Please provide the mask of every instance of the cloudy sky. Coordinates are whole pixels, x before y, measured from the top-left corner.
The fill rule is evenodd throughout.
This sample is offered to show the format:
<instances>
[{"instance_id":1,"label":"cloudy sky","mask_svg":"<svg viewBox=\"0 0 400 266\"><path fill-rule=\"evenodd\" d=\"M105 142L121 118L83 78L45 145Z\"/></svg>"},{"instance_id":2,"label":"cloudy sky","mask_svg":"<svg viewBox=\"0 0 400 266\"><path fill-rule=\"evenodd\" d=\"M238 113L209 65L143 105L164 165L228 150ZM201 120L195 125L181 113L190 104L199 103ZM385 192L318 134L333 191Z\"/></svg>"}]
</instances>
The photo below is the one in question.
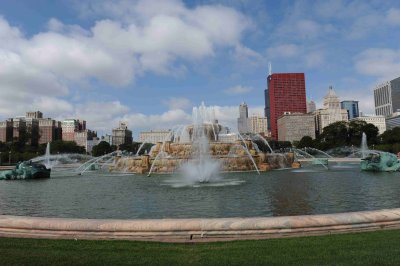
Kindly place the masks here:
<instances>
[{"instance_id":1,"label":"cloudy sky","mask_svg":"<svg viewBox=\"0 0 400 266\"><path fill-rule=\"evenodd\" d=\"M174 125L189 123L192 108L204 101L206 105L215 106L217 119L234 128L240 102L244 101L250 106L250 113L262 114L268 62L272 63L273 72L305 72L306 78L307 98L321 103L329 85L333 85L342 100L360 100L360 110L373 114L373 87L383 81L400 76L400 1L360 1L324 0L319 1L207 0L190 1L174 0L123 0L109 1L83 0L5 0L0 2L0 119L21 115L30 110L41 110L45 116L59 119L76 117L87 120L88 127L107 134L121 121L127 121L135 136L142 130L170 128Z\"/></svg>"}]
</instances>

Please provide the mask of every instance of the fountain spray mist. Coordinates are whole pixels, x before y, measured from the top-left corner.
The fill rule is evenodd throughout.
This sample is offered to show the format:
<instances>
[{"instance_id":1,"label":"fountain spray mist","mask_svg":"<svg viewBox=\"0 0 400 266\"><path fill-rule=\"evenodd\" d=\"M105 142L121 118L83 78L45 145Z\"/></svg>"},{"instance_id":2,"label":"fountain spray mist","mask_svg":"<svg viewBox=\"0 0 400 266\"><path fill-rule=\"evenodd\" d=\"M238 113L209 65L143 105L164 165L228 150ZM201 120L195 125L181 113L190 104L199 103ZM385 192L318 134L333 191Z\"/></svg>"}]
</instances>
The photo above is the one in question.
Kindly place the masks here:
<instances>
[{"instance_id":1,"label":"fountain spray mist","mask_svg":"<svg viewBox=\"0 0 400 266\"><path fill-rule=\"evenodd\" d=\"M209 136L211 133L216 140L218 133L214 127L215 115L214 109L211 107L206 107L202 101L202 104L198 107L193 108L192 116L193 126L191 134L192 148L190 160L181 166L180 171L185 180L191 183L200 182L209 182L219 180L222 178L218 175L221 166L219 161L211 159L209 148Z\"/></svg>"}]
</instances>

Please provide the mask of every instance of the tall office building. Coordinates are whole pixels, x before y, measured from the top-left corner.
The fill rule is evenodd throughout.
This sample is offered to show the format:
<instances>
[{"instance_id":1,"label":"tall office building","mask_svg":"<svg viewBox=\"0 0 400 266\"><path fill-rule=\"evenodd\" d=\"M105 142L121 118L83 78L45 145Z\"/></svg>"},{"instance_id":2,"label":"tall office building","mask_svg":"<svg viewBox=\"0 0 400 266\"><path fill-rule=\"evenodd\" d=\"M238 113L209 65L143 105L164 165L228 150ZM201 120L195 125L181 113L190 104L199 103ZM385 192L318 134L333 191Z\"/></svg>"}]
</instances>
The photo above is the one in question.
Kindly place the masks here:
<instances>
[{"instance_id":1,"label":"tall office building","mask_svg":"<svg viewBox=\"0 0 400 266\"><path fill-rule=\"evenodd\" d=\"M346 109L348 113L348 118L349 120L355 118L359 117L360 116L359 112L358 101L350 100L346 100L348 101L341 101L341 107L342 109Z\"/></svg>"},{"instance_id":2,"label":"tall office building","mask_svg":"<svg viewBox=\"0 0 400 266\"><path fill-rule=\"evenodd\" d=\"M0 122L0 142L6 143L7 142L11 142L13 139L13 119L8 119L8 120Z\"/></svg>"},{"instance_id":3,"label":"tall office building","mask_svg":"<svg viewBox=\"0 0 400 266\"><path fill-rule=\"evenodd\" d=\"M267 135L268 134L267 123L267 118L265 117L255 115L251 115L247 120L248 123L247 124L248 132L251 133Z\"/></svg>"},{"instance_id":4,"label":"tall office building","mask_svg":"<svg viewBox=\"0 0 400 266\"><path fill-rule=\"evenodd\" d=\"M248 107L246 103L244 102L240 104L239 109L239 117L237 121L238 123L238 129L239 133L248 133Z\"/></svg>"},{"instance_id":5,"label":"tall office building","mask_svg":"<svg viewBox=\"0 0 400 266\"><path fill-rule=\"evenodd\" d=\"M66 119L61 123L62 131L62 140L65 141L75 141L75 132L77 132L81 130L83 130L87 129L82 127L83 123L76 119Z\"/></svg>"},{"instance_id":6,"label":"tall office building","mask_svg":"<svg viewBox=\"0 0 400 266\"><path fill-rule=\"evenodd\" d=\"M267 117L268 129L271 131L272 139L278 139L278 133L277 122L278 118L286 112L299 113L306 113L307 111L305 77L304 73L275 73L269 75L267 81L267 88L265 91L265 116Z\"/></svg>"},{"instance_id":7,"label":"tall office building","mask_svg":"<svg viewBox=\"0 0 400 266\"><path fill-rule=\"evenodd\" d=\"M315 121L313 113L306 114L298 113L286 113L279 117L277 123L278 125L279 141L289 141L291 142L296 141L300 141L304 136L308 136L314 139L315 137Z\"/></svg>"},{"instance_id":8,"label":"tall office building","mask_svg":"<svg viewBox=\"0 0 400 266\"><path fill-rule=\"evenodd\" d=\"M39 144L45 144L49 142L51 142L55 140L61 139L61 122L50 118L40 118L39 121Z\"/></svg>"},{"instance_id":9,"label":"tall office building","mask_svg":"<svg viewBox=\"0 0 400 266\"><path fill-rule=\"evenodd\" d=\"M395 79L381 84L377 86L374 90L375 112L376 116L377 115L391 116L394 112L400 111L400 77Z\"/></svg>"},{"instance_id":10,"label":"tall office building","mask_svg":"<svg viewBox=\"0 0 400 266\"><path fill-rule=\"evenodd\" d=\"M112 129L112 145L114 145L118 146L122 144L131 144L132 142L132 131L129 130L126 123L120 121L119 126L120 127Z\"/></svg>"}]
</instances>

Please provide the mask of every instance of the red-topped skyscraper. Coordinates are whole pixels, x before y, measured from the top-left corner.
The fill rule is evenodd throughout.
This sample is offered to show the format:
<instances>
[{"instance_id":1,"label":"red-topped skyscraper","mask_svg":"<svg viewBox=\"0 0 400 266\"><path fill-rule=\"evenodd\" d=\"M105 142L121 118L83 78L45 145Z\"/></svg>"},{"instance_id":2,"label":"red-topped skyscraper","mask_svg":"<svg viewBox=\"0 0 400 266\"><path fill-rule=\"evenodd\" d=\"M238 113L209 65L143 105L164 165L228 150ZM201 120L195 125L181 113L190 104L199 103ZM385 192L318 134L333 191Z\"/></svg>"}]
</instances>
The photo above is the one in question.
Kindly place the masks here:
<instances>
[{"instance_id":1,"label":"red-topped skyscraper","mask_svg":"<svg viewBox=\"0 0 400 266\"><path fill-rule=\"evenodd\" d=\"M286 112L295 113L293 112L302 113L307 113L305 78L304 73L275 73L269 75L267 79L267 88L265 91L265 115L267 118L268 128L271 132L272 138L277 140L278 136L277 119Z\"/></svg>"}]
</instances>

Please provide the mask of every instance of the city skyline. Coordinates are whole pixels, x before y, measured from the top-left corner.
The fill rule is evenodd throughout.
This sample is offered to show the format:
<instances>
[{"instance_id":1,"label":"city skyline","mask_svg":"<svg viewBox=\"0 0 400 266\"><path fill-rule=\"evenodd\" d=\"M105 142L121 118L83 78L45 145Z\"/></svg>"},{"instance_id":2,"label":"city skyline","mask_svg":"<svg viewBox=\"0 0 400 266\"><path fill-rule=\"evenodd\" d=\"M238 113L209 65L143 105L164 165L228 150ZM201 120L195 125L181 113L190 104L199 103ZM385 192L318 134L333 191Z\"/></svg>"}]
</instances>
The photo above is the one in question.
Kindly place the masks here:
<instances>
[{"instance_id":1,"label":"city skyline","mask_svg":"<svg viewBox=\"0 0 400 266\"><path fill-rule=\"evenodd\" d=\"M244 101L249 105L249 113L263 114L268 62L272 62L272 73L305 72L307 99L316 101L318 109L322 107L322 100L329 86L333 86L341 100L356 100L362 113L374 113L373 88L380 83L398 77L400 72L398 43L396 39L400 30L400 4L395 1L294 1L205 1L118 1L114 2L80 1L42 1L33 3L29 1L13 1L0 3L0 35L3 41L0 45L0 120L24 114L28 110L40 110L48 116L59 120L71 117L83 118L89 122L91 128L103 134L107 133L121 121L126 121L136 136L140 131L148 129L165 129L190 122L191 108L205 101L206 105L216 106L216 116L221 122L231 127L236 124L239 104Z\"/></svg>"}]
</instances>

